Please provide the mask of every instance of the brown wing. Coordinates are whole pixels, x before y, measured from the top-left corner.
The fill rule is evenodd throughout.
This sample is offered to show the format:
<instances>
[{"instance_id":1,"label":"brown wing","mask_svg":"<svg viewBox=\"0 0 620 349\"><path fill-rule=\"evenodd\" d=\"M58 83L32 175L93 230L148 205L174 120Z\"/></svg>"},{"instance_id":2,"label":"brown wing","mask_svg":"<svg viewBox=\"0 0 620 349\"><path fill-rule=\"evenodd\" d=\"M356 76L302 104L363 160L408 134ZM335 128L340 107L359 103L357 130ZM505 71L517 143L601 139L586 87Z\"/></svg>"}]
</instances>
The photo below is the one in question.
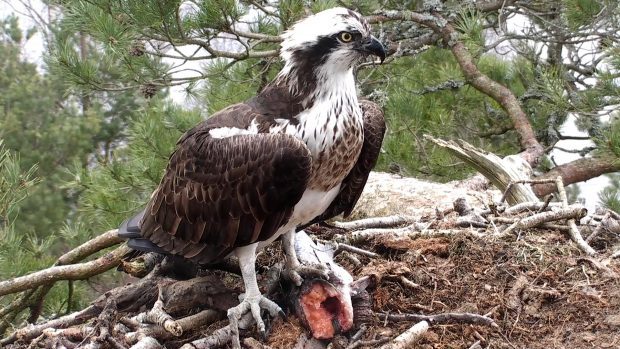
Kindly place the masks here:
<instances>
[{"instance_id":1,"label":"brown wing","mask_svg":"<svg viewBox=\"0 0 620 349\"><path fill-rule=\"evenodd\" d=\"M213 138L208 134L217 118L212 122L205 122L187 133L179 142L176 151L172 154L163 179L147 206L140 228L142 237L146 238L167 252L180 255L200 263L215 262L229 254L234 248L270 238L289 218L295 205L300 199L305 189L311 167L311 157L304 143L291 136L270 134L238 135L225 138Z\"/></svg>"},{"instance_id":2,"label":"brown wing","mask_svg":"<svg viewBox=\"0 0 620 349\"><path fill-rule=\"evenodd\" d=\"M360 155L355 165L345 179L343 180L339 194L324 213L313 220L311 224L327 220L341 214L345 217L350 215L362 192L371 171L378 159L386 128L383 111L376 103L366 100L360 100L360 105L362 109L364 120L364 141Z\"/></svg>"}]
</instances>

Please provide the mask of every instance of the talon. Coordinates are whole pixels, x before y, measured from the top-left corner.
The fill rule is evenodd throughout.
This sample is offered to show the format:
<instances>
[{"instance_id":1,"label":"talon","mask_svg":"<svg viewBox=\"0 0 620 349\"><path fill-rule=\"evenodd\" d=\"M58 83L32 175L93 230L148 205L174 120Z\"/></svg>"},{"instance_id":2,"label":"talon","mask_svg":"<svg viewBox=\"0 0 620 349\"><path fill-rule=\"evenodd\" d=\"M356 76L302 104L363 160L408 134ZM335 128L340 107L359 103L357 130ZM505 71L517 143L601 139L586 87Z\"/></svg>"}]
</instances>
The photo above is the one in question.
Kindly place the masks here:
<instances>
[{"instance_id":1,"label":"talon","mask_svg":"<svg viewBox=\"0 0 620 349\"><path fill-rule=\"evenodd\" d=\"M298 286L302 284L304 277L300 276L303 275L306 277L318 277L329 281L329 270L325 266L319 265L303 265L292 263L286 269L286 274L290 280Z\"/></svg>"},{"instance_id":2,"label":"talon","mask_svg":"<svg viewBox=\"0 0 620 349\"><path fill-rule=\"evenodd\" d=\"M250 311L259 331L261 338L266 339L266 332L265 325L261 317L261 309L264 309L268 311L272 317L279 315L285 316L282 310L276 303L261 295L257 296L251 297L245 297L239 305L229 309L227 313L231 330L232 347L235 349L240 349L239 330L239 320L248 310Z\"/></svg>"}]
</instances>

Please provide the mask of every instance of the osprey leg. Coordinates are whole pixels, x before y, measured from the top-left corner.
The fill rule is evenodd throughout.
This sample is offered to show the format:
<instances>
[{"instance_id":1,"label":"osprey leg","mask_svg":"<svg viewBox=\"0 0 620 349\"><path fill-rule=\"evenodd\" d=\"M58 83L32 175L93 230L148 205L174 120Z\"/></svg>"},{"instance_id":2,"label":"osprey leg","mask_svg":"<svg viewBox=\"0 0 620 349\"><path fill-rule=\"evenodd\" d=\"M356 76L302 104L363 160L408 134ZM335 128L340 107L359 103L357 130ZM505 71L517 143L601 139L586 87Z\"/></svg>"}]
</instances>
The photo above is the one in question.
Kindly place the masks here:
<instances>
[{"instance_id":1,"label":"osprey leg","mask_svg":"<svg viewBox=\"0 0 620 349\"><path fill-rule=\"evenodd\" d=\"M313 265L301 265L297 257L295 249L295 237L296 233L294 229L282 235L282 246L286 256L285 274L296 286L301 286L303 280L302 275L308 275L322 277L329 280L328 269L324 266L319 264Z\"/></svg>"},{"instance_id":2,"label":"osprey leg","mask_svg":"<svg viewBox=\"0 0 620 349\"><path fill-rule=\"evenodd\" d=\"M265 326L260 314L261 309L265 309L274 317L280 314L284 315L282 309L274 302L268 299L261 294L257 283L255 268L256 250L258 242L247 246L236 248L235 253L238 258L245 288L245 293L242 301L239 305L229 309L227 313L231 332L232 347L236 349L240 349L239 330L239 320L249 309L257 325L258 329L263 337L265 334Z\"/></svg>"}]
</instances>

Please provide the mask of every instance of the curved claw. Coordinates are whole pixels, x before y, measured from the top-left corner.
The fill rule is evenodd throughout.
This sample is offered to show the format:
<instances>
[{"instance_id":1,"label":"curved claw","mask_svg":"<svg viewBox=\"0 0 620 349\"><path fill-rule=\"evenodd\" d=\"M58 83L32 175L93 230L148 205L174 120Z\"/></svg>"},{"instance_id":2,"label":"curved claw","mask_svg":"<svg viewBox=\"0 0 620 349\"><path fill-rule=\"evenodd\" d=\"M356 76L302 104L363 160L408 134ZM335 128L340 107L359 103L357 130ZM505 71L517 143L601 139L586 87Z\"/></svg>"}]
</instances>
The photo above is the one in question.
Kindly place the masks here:
<instances>
[{"instance_id":1,"label":"curved claw","mask_svg":"<svg viewBox=\"0 0 620 349\"><path fill-rule=\"evenodd\" d=\"M302 275L307 276L312 276L322 278L329 281L329 269L322 265L299 265L295 265L287 267L285 271L285 275L297 286L301 286L303 279Z\"/></svg>"},{"instance_id":2,"label":"curved claw","mask_svg":"<svg viewBox=\"0 0 620 349\"><path fill-rule=\"evenodd\" d=\"M248 310L250 311L260 334L264 338L266 334L265 326L261 316L261 309L266 309L273 318L279 315L285 316L282 310L276 303L261 295L257 297L245 297L244 299L239 305L229 309L227 313L231 334L232 347L235 349L240 349L239 328L239 320Z\"/></svg>"}]
</instances>

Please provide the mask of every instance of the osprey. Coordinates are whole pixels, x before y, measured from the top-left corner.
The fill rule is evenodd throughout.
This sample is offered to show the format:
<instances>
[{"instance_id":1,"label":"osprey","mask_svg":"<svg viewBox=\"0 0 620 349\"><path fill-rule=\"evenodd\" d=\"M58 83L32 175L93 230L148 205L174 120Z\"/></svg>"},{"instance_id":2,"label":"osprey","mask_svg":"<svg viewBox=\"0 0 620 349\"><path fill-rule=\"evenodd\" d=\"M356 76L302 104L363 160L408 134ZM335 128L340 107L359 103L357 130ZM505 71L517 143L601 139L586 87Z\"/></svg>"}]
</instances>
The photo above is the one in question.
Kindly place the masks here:
<instances>
[{"instance_id":1,"label":"osprey","mask_svg":"<svg viewBox=\"0 0 620 349\"><path fill-rule=\"evenodd\" d=\"M230 255L238 257L245 288L243 302L228 310L234 346L239 347L237 322L250 309L260 331L265 332L259 309L266 309L274 316L281 312L280 307L260 294L255 273L256 251L282 236L288 275L299 285L301 281L300 272L308 272L299 263L295 254L294 238L297 228L342 214L350 214L377 159L385 130L383 115L376 105L366 101L358 102L353 71L354 65L369 54L384 60L386 53L380 42L371 35L369 25L359 13L343 8L334 8L307 17L282 34L281 55L285 65L275 79L251 100L223 109L185 133L178 142L160 183L143 212L124 223L120 230L121 236L130 237L129 245L135 249L179 255L201 264L218 262Z\"/></svg>"}]
</instances>

